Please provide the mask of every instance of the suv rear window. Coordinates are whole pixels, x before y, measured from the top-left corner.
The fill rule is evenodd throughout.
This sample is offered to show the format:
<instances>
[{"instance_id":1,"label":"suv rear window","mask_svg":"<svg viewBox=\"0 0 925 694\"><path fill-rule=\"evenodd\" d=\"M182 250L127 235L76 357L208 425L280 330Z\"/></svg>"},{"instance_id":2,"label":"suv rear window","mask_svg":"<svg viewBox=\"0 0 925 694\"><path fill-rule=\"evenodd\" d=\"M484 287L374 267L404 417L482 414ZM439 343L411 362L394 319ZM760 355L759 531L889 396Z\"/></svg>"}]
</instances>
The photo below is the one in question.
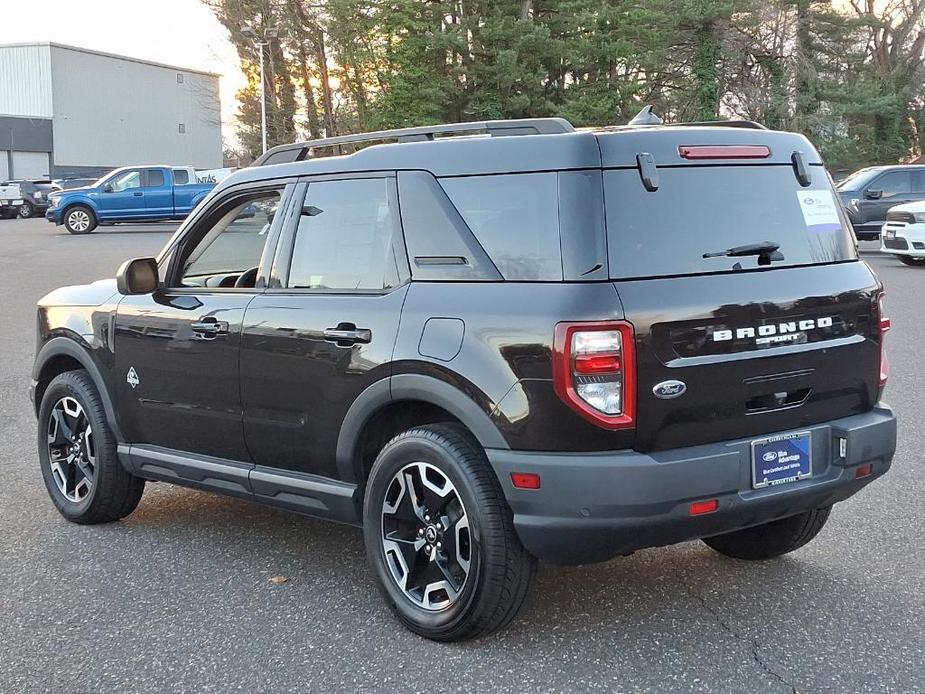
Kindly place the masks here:
<instances>
[{"instance_id":1,"label":"suv rear window","mask_svg":"<svg viewBox=\"0 0 925 694\"><path fill-rule=\"evenodd\" d=\"M659 190L646 192L637 169L607 170L604 174L605 199L610 273L613 279L737 271L759 267L758 256L702 258L703 254L765 241L777 243L785 259L771 263L773 268L830 263L857 259L856 249L835 195L822 168L812 167L812 185L801 188L790 165L745 166L703 166L659 167Z\"/></svg>"}]
</instances>

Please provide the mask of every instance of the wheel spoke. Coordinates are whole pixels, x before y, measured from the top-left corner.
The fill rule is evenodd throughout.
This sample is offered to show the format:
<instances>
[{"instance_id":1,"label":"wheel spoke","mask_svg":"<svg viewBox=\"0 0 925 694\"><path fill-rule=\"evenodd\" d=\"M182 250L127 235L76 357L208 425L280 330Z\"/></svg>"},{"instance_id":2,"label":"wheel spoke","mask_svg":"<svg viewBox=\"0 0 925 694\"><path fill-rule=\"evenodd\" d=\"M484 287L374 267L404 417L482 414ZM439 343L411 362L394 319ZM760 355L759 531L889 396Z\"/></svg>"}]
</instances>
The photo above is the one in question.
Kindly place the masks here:
<instances>
[{"instance_id":1,"label":"wheel spoke","mask_svg":"<svg viewBox=\"0 0 925 694\"><path fill-rule=\"evenodd\" d=\"M48 457L52 479L60 492L69 501L78 502L84 499L90 492L95 481L96 455L90 422L81 404L73 397L66 396L55 402L49 417L47 437L48 443Z\"/></svg>"},{"instance_id":2,"label":"wheel spoke","mask_svg":"<svg viewBox=\"0 0 925 694\"><path fill-rule=\"evenodd\" d=\"M446 474L430 463L417 462L408 464L396 473L389 485L382 506L382 543L387 565L395 583L412 603L426 610L435 611L446 609L456 601L464 588L470 570L472 546L467 515L457 490Z\"/></svg>"}]
</instances>

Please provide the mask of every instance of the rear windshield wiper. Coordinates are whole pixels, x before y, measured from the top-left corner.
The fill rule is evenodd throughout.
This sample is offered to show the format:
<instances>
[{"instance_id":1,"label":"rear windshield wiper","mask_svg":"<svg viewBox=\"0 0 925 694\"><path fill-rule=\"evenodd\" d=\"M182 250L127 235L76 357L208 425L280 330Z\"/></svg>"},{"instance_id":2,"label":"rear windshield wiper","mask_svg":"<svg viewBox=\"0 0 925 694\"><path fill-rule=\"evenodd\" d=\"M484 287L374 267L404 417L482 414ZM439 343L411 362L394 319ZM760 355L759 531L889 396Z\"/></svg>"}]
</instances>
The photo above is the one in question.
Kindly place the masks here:
<instances>
[{"instance_id":1,"label":"rear windshield wiper","mask_svg":"<svg viewBox=\"0 0 925 694\"><path fill-rule=\"evenodd\" d=\"M749 244L730 248L723 251L704 253L702 258L727 257L740 257L756 255L769 255L778 250L780 245L770 241L764 241L764 242Z\"/></svg>"},{"instance_id":2,"label":"rear windshield wiper","mask_svg":"<svg viewBox=\"0 0 925 694\"><path fill-rule=\"evenodd\" d=\"M780 244L770 241L764 241L730 248L723 251L704 253L702 258L729 257L742 257L758 255L758 265L768 265L773 261L777 261L784 260L784 256L778 251Z\"/></svg>"}]
</instances>

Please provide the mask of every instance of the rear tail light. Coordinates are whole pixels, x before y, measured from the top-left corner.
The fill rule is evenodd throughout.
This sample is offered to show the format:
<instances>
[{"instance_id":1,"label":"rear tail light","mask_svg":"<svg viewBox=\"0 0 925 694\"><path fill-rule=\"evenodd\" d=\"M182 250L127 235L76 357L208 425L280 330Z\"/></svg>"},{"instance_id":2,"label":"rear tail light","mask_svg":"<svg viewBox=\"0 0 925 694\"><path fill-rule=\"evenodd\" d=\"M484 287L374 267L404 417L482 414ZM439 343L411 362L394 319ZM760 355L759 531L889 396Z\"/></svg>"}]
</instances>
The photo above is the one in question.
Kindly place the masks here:
<instances>
[{"instance_id":1,"label":"rear tail light","mask_svg":"<svg viewBox=\"0 0 925 694\"><path fill-rule=\"evenodd\" d=\"M768 158L771 153L767 146L749 145L688 145L678 147L680 156L685 159L694 160L739 159L759 159Z\"/></svg>"},{"instance_id":2,"label":"rear tail light","mask_svg":"<svg viewBox=\"0 0 925 694\"><path fill-rule=\"evenodd\" d=\"M623 321L596 323L561 323L556 327L553 363L555 392L573 409L586 419L599 426L610 429L632 428L634 424L636 391L635 347L633 325Z\"/></svg>"},{"instance_id":3,"label":"rear tail light","mask_svg":"<svg viewBox=\"0 0 925 694\"><path fill-rule=\"evenodd\" d=\"M881 388L885 387L887 381L889 376L890 368L884 345L885 341L885 334L891 329L891 320L885 316L884 309L884 294L882 291L877 298L877 318L879 326L880 346L880 357L879 384Z\"/></svg>"}]
</instances>

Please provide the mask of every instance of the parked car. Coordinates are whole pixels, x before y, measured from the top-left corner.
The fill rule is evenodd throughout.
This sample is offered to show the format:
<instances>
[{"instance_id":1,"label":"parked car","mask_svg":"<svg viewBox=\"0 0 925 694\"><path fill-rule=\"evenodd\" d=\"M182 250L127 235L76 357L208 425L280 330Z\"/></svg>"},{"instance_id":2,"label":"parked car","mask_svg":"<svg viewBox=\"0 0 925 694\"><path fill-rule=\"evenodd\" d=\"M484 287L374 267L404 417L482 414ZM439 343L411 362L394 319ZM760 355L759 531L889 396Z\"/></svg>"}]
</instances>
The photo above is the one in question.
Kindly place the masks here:
<instances>
[{"instance_id":1,"label":"parked car","mask_svg":"<svg viewBox=\"0 0 925 694\"><path fill-rule=\"evenodd\" d=\"M214 187L212 183L183 183L175 182L194 180L194 170L188 167L136 166L120 168L88 187L54 192L50 195L51 206L46 212L46 219L57 225L62 225L72 234L90 233L100 223L139 221L177 220L185 218Z\"/></svg>"},{"instance_id":2,"label":"parked car","mask_svg":"<svg viewBox=\"0 0 925 694\"><path fill-rule=\"evenodd\" d=\"M69 190L91 186L99 179L91 178L70 178L68 179L62 179L52 182L52 186L54 190Z\"/></svg>"},{"instance_id":3,"label":"parked car","mask_svg":"<svg viewBox=\"0 0 925 694\"><path fill-rule=\"evenodd\" d=\"M48 208L50 204L48 196L53 190L51 181L44 180L40 181L14 180L6 183L11 184L18 184L23 200L22 204L19 208L18 213L19 217L24 218L30 218L38 214L43 214Z\"/></svg>"},{"instance_id":4,"label":"parked car","mask_svg":"<svg viewBox=\"0 0 925 694\"><path fill-rule=\"evenodd\" d=\"M837 190L858 238L862 240L878 240L889 209L897 205L925 199L925 165L895 165L871 167L856 171L837 185Z\"/></svg>"},{"instance_id":5,"label":"parked car","mask_svg":"<svg viewBox=\"0 0 925 694\"><path fill-rule=\"evenodd\" d=\"M19 216L19 212L23 202L23 195L19 185L15 183L5 183L0 185L0 219L11 219Z\"/></svg>"},{"instance_id":6,"label":"parked car","mask_svg":"<svg viewBox=\"0 0 925 694\"><path fill-rule=\"evenodd\" d=\"M903 263L912 266L925 266L925 201L921 201L895 206L888 211L882 233L881 242L881 251L895 256Z\"/></svg>"},{"instance_id":7,"label":"parked car","mask_svg":"<svg viewBox=\"0 0 925 694\"><path fill-rule=\"evenodd\" d=\"M887 380L882 286L858 252L819 155L805 137L750 125L633 126L581 132L562 119L528 119L413 128L281 146L224 180L179 229L157 258L127 260L114 279L56 290L38 302L38 351L32 379L42 475L52 500L64 517L76 523L112 522L133 512L148 479L187 485L363 527L366 554L386 601L403 624L424 637L448 642L480 636L507 623L519 611L539 561L585 565L651 547L699 538L716 551L742 560L767 560L795 550L817 536L834 506L889 470L896 444L896 419L880 398ZM379 140L397 140L338 157L305 158L311 149Z\"/></svg>"}]
</instances>

